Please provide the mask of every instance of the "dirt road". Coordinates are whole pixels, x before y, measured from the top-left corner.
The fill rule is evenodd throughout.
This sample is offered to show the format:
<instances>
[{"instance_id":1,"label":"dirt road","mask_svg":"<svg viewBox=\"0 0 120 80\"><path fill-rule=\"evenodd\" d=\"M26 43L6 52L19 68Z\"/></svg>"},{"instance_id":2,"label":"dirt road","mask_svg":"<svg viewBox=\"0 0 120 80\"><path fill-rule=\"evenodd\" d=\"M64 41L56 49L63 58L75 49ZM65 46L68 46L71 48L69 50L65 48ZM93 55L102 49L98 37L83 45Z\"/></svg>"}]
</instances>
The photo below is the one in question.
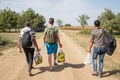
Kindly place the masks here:
<instances>
[{"instance_id":1,"label":"dirt road","mask_svg":"<svg viewBox=\"0 0 120 80\"><path fill-rule=\"evenodd\" d=\"M83 63L84 62L85 54L83 53L86 53L83 49L76 45L75 45L73 41L69 39L69 37L62 32L60 32L60 35L61 41L63 45L63 49L65 53L66 59L66 60L65 64L57 66L54 66L54 71L49 71L48 63L47 58L46 50L42 40L42 38L38 39L39 46L42 48L41 53L43 57L43 63L39 65L35 66L34 64L35 69L32 70L32 72L33 76L31 77L28 75L26 62L25 57L23 52L22 54L17 52L17 48L12 48L1 52L4 54L1 56L0 57L0 80L119 80L115 78L109 70L108 72L105 68L103 78L99 79L101 78L94 76L91 75L92 71L92 65L85 66Z\"/></svg>"}]
</instances>

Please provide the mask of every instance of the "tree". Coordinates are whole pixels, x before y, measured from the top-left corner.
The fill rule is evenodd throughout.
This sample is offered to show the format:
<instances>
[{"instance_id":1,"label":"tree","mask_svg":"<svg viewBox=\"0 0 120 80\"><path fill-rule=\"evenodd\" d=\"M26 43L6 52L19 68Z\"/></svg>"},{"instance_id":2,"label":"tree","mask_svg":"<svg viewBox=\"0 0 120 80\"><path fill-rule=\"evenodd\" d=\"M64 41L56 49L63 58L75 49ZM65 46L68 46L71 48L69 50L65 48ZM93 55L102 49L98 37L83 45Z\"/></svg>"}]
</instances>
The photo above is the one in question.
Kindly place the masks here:
<instances>
[{"instance_id":1,"label":"tree","mask_svg":"<svg viewBox=\"0 0 120 80\"><path fill-rule=\"evenodd\" d=\"M107 29L110 33L114 33L113 32L116 26L116 22L115 19L116 15L111 11L113 10L107 9L105 7L105 12L104 12L99 16L98 17L98 18L101 22L101 26L102 26Z\"/></svg>"},{"instance_id":2,"label":"tree","mask_svg":"<svg viewBox=\"0 0 120 80\"><path fill-rule=\"evenodd\" d=\"M81 24L81 25L84 30L84 26L88 24L87 21L90 17L84 14L83 13L80 17L79 15L79 19L76 20Z\"/></svg>"},{"instance_id":3,"label":"tree","mask_svg":"<svg viewBox=\"0 0 120 80\"><path fill-rule=\"evenodd\" d=\"M120 14L119 12L116 16L114 25L115 25L114 29L119 35L120 33Z\"/></svg>"},{"instance_id":4,"label":"tree","mask_svg":"<svg viewBox=\"0 0 120 80\"><path fill-rule=\"evenodd\" d=\"M11 30L11 29L15 28L17 24L17 21L18 17L17 19L17 14L14 10L13 12L10 8L6 8L2 10L0 10L0 30L5 31L8 29L10 32Z\"/></svg>"},{"instance_id":5,"label":"tree","mask_svg":"<svg viewBox=\"0 0 120 80\"><path fill-rule=\"evenodd\" d=\"M38 13L34 15L36 16L33 20L33 29L36 29L42 27L46 21L44 17L45 16L39 15Z\"/></svg>"},{"instance_id":6,"label":"tree","mask_svg":"<svg viewBox=\"0 0 120 80\"><path fill-rule=\"evenodd\" d=\"M65 26L71 26L71 24L65 24Z\"/></svg>"},{"instance_id":7,"label":"tree","mask_svg":"<svg viewBox=\"0 0 120 80\"><path fill-rule=\"evenodd\" d=\"M56 22L59 27L62 26L62 22L63 24L62 20L58 19Z\"/></svg>"},{"instance_id":8,"label":"tree","mask_svg":"<svg viewBox=\"0 0 120 80\"><path fill-rule=\"evenodd\" d=\"M19 29L23 27L25 22L28 21L32 22L31 23L31 27L32 29L36 29L44 26L44 25L46 21L44 17L44 16L41 15L37 13L35 13L35 11L30 8L25 11L24 11L21 13L16 13L14 10L13 12L10 8L6 8L2 10L0 10L0 30L3 31L7 31L7 30L11 31L11 29L15 29L15 30Z\"/></svg>"},{"instance_id":9,"label":"tree","mask_svg":"<svg viewBox=\"0 0 120 80\"><path fill-rule=\"evenodd\" d=\"M31 27L32 29L36 29L38 27L43 26L46 21L44 17L44 16L37 14L39 13L35 13L35 11L30 8L28 10L24 11L23 12L21 16L22 20L22 22L20 23L24 24L24 22L28 20L29 21L31 22Z\"/></svg>"}]
</instances>

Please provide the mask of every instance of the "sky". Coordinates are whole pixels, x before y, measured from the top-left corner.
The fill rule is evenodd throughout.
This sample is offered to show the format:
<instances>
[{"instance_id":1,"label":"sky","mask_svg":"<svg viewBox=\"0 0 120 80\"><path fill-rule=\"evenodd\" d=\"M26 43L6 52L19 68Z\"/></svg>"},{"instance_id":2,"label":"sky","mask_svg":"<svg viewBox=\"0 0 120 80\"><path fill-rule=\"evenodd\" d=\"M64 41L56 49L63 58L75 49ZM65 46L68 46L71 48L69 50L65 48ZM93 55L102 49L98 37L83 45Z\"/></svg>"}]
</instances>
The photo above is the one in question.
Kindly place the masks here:
<instances>
[{"instance_id":1,"label":"sky","mask_svg":"<svg viewBox=\"0 0 120 80\"><path fill-rule=\"evenodd\" d=\"M49 18L52 17L56 20L55 21L59 19L63 21L63 24L71 24L73 26L78 26L81 24L76 20L79 19L79 15L85 14L89 16L91 18L87 21L88 23L88 25L93 25L94 20L96 20L99 15L100 15L106 10L104 10L105 8L110 9L116 14L120 12L120 0L0 0L0 9L3 9L7 7L12 8L10 9L20 13L24 10L27 10L28 8L32 8L35 12L40 14L44 16L45 17L47 22L45 23L47 24Z\"/></svg>"}]
</instances>

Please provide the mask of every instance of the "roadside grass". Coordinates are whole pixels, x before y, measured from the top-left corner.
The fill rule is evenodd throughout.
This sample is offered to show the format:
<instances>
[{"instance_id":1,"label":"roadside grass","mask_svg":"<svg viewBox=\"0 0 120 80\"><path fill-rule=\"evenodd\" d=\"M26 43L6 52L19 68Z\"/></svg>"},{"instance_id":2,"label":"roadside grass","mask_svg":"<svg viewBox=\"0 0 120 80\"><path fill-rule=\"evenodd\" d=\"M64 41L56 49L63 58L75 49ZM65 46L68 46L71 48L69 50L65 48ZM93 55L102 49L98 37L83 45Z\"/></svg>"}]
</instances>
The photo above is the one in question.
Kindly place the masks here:
<instances>
[{"instance_id":1,"label":"roadside grass","mask_svg":"<svg viewBox=\"0 0 120 80\"><path fill-rule=\"evenodd\" d=\"M115 75L119 80L120 78L120 64L115 62L116 61L113 61L110 57L106 57L105 55L104 63L105 69L106 67L109 71L108 70L109 75Z\"/></svg>"},{"instance_id":2,"label":"roadside grass","mask_svg":"<svg viewBox=\"0 0 120 80\"><path fill-rule=\"evenodd\" d=\"M18 40L19 36L19 33L0 33L1 39L0 41L2 42L0 43L5 42L5 45L1 46L0 47L0 51L13 47L16 47L17 45ZM41 32L37 33L36 32L36 37L38 40L41 36L42 38L43 32L39 33Z\"/></svg>"},{"instance_id":3,"label":"roadside grass","mask_svg":"<svg viewBox=\"0 0 120 80\"><path fill-rule=\"evenodd\" d=\"M117 43L117 48L114 54L111 56L106 55L105 58L104 62L104 66L108 71L109 69L108 73L111 75L115 75L119 80L120 78L120 60L119 56L120 58L119 52L120 54L120 48L119 50L120 46L120 38L118 37L116 37ZM62 30L65 34L69 36L74 42L76 44L81 47L87 52L88 51L88 47L90 39L90 32L92 31L84 31L76 30L78 31L72 30ZM88 33L85 33L86 32Z\"/></svg>"},{"instance_id":4,"label":"roadside grass","mask_svg":"<svg viewBox=\"0 0 120 80\"><path fill-rule=\"evenodd\" d=\"M11 40L8 39L3 37L0 37L0 51L1 51L8 48L16 46L16 43Z\"/></svg>"}]
</instances>

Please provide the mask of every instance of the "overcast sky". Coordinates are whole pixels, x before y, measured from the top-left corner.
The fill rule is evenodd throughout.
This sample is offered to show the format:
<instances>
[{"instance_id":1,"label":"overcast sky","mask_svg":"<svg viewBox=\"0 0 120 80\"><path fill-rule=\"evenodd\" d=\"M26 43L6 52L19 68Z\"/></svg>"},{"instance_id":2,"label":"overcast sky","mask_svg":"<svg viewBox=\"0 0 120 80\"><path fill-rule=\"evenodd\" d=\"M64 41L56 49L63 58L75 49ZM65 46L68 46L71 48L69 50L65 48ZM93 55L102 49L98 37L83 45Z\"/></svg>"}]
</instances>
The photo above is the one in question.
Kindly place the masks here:
<instances>
[{"instance_id":1,"label":"overcast sky","mask_svg":"<svg viewBox=\"0 0 120 80\"><path fill-rule=\"evenodd\" d=\"M104 8L108 8L111 9L116 15L119 11L120 13L120 0L0 0L0 9L3 9L7 7L11 8L11 9L16 11L17 12L22 12L24 10L28 10L26 9L31 8L38 13L39 13L45 17L47 21L49 17L52 17L56 19L54 20L58 20L59 19L63 21L63 25L64 24L68 23L74 26L78 26L81 25L77 22L76 18L77 19L79 15L84 14L88 15L91 18L88 20L88 24L91 25L92 25L94 20L98 18L96 17L101 14L103 11L104 13Z\"/></svg>"}]
</instances>

